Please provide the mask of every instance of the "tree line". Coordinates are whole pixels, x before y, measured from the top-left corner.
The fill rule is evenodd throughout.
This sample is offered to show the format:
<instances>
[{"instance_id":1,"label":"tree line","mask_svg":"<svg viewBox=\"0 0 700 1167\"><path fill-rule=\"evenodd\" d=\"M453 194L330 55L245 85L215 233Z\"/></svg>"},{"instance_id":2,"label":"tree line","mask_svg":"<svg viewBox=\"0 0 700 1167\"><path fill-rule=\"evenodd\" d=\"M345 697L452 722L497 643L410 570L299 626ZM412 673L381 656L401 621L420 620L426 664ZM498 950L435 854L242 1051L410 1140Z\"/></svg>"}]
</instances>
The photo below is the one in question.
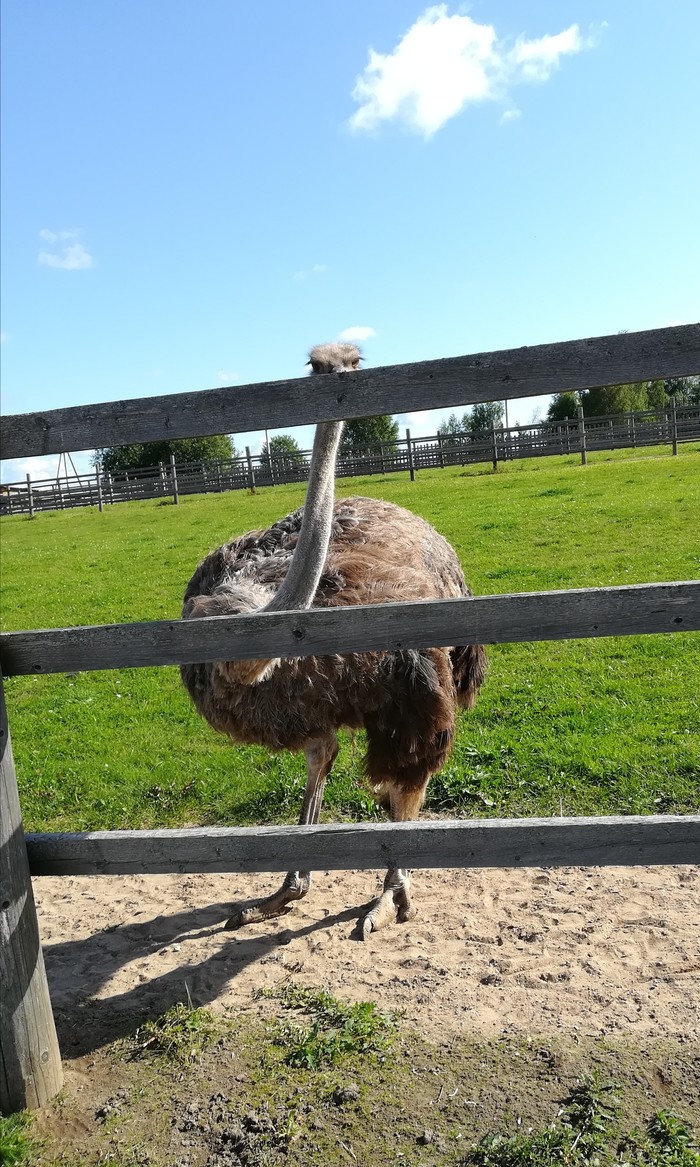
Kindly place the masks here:
<instances>
[{"instance_id":1,"label":"tree line","mask_svg":"<svg viewBox=\"0 0 700 1167\"><path fill-rule=\"evenodd\" d=\"M205 437L141 443L97 449L92 464L101 466L104 472L118 477L130 471L169 463L172 454L178 463L196 463L206 461L226 461L241 456L229 434ZM374 417L355 419L346 423L341 439L340 456L350 456L374 444L395 442L398 437L399 423L388 414ZM262 445L260 455L263 465L269 466L271 458L274 465L286 470L305 463L306 458L297 441L291 434L284 433L273 436Z\"/></svg>"},{"instance_id":2,"label":"tree line","mask_svg":"<svg viewBox=\"0 0 700 1167\"><path fill-rule=\"evenodd\" d=\"M695 376L615 385L579 391L565 391L552 397L545 417L550 422L576 417L580 405L585 416L600 416L666 408L672 395L679 406L700 404L700 377ZM133 470L169 463L172 454L179 463L194 463L206 461L225 461L241 456L229 435L140 443L97 450L93 461L115 477ZM399 434L398 421L389 414L347 421L341 438L340 455L346 457L359 454L370 446L397 441ZM499 400L474 405L460 416L454 412L438 425L437 434L449 442L459 435L479 433L503 426L504 406ZM284 470L303 464L306 456L291 433L273 435L261 448L262 464L269 466L270 462Z\"/></svg>"}]
</instances>

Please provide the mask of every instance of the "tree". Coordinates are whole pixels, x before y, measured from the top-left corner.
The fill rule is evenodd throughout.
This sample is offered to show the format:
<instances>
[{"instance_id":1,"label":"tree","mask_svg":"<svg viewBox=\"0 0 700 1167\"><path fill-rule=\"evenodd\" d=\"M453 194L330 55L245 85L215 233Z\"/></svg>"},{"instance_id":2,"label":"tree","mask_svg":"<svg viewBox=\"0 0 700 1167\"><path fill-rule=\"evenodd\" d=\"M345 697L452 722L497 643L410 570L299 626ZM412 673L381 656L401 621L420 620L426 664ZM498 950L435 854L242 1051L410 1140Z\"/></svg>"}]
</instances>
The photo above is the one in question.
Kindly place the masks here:
<instances>
[{"instance_id":1,"label":"tree","mask_svg":"<svg viewBox=\"0 0 700 1167\"><path fill-rule=\"evenodd\" d=\"M236 450L229 435L215 435L206 437L179 439L142 443L98 449L93 458L93 464L100 464L105 472L119 476L133 469L158 466L160 462L169 463L171 454L175 456L176 462L181 463L226 460L236 456Z\"/></svg>"},{"instance_id":2,"label":"tree","mask_svg":"<svg viewBox=\"0 0 700 1167\"><path fill-rule=\"evenodd\" d=\"M379 416L362 418L352 420L346 423L341 439L340 448L340 455L348 456L376 444L393 442L397 440L399 431L398 422L388 414Z\"/></svg>"},{"instance_id":3,"label":"tree","mask_svg":"<svg viewBox=\"0 0 700 1167\"><path fill-rule=\"evenodd\" d=\"M463 428L473 435L478 432L490 430L492 425L501 429L504 412L503 402L499 401L491 401L474 405L471 410L466 411L463 417Z\"/></svg>"},{"instance_id":4,"label":"tree","mask_svg":"<svg viewBox=\"0 0 700 1167\"><path fill-rule=\"evenodd\" d=\"M437 431L438 436L442 438L442 447L452 447L459 446L464 436L465 427L464 420L459 418L454 411L448 418L443 420L439 425Z\"/></svg>"},{"instance_id":5,"label":"tree","mask_svg":"<svg viewBox=\"0 0 700 1167\"><path fill-rule=\"evenodd\" d=\"M583 390L580 394L584 415L588 417L621 414L657 407L650 403L650 397L649 382L618 384Z\"/></svg>"},{"instance_id":6,"label":"tree","mask_svg":"<svg viewBox=\"0 0 700 1167\"><path fill-rule=\"evenodd\" d=\"M669 397L674 395L678 405L700 405L700 376L688 376L665 379L662 383L665 394Z\"/></svg>"},{"instance_id":7,"label":"tree","mask_svg":"<svg viewBox=\"0 0 700 1167\"><path fill-rule=\"evenodd\" d=\"M579 399L578 394L574 391L565 391L554 396L550 402L546 414L547 421L561 421L567 418L576 418L579 404Z\"/></svg>"},{"instance_id":8,"label":"tree","mask_svg":"<svg viewBox=\"0 0 700 1167\"><path fill-rule=\"evenodd\" d=\"M273 470L279 473L288 470L297 469L306 463L306 459L295 438L291 435L286 433L272 436L269 441L269 450L267 442L262 444L260 457L261 465L269 469L271 457Z\"/></svg>"}]
</instances>

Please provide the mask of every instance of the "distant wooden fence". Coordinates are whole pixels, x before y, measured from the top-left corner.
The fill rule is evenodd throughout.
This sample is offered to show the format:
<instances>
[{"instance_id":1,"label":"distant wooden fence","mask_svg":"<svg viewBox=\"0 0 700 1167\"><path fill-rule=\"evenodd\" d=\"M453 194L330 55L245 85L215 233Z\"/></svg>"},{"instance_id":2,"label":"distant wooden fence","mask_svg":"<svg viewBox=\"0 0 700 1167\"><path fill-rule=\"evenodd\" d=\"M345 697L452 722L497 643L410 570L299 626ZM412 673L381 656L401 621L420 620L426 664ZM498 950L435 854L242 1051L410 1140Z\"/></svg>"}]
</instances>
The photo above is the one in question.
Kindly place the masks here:
<instances>
[{"instance_id":1,"label":"distant wooden fence","mask_svg":"<svg viewBox=\"0 0 700 1167\"><path fill-rule=\"evenodd\" d=\"M0 969L3 981L0 1075L0 1104L4 1111L44 1104L61 1087L61 1066L42 959L30 874L250 871L397 865L410 867L700 863L700 815L442 822L158 831L116 831L24 836L0 675L0 917ZM486 643L700 630L700 583L693 581L334 609L7 633L0 636L0 665L5 676L209 660L356 652L477 642ZM645 379L698 374L700 370L700 324L308 379L19 415L5 420L1 456L13 458L159 439L303 424L323 418L353 417L503 399ZM409 447L417 467L421 456Z\"/></svg>"},{"instance_id":2,"label":"distant wooden fence","mask_svg":"<svg viewBox=\"0 0 700 1167\"><path fill-rule=\"evenodd\" d=\"M557 421L415 438L406 430L406 438L373 444L337 459L336 476L340 478L404 472L414 477L416 470L490 462L496 467L502 461L578 453L584 461L588 452L625 448L639 448L668 444L675 453L682 442L700 441L700 405L678 406L670 399L668 408L597 417L569 418ZM111 475L96 467L94 472L47 479L31 479L7 484L0 488L0 513L33 515L39 511L119 503L146 499L169 498L307 481L311 451L268 456L247 454L229 459L183 463L168 462Z\"/></svg>"}]
</instances>

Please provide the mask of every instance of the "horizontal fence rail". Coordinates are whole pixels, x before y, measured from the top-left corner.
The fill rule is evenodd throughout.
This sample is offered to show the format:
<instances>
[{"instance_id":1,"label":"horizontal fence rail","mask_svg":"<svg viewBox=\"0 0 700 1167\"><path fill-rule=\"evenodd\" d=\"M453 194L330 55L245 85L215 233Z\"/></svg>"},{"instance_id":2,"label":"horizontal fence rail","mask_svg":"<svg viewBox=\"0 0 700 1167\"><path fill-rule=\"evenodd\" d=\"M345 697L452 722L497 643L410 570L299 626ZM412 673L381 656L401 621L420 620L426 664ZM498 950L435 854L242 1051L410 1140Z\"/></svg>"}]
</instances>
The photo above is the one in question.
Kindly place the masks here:
<instances>
[{"instance_id":1,"label":"horizontal fence rail","mask_svg":"<svg viewBox=\"0 0 700 1167\"><path fill-rule=\"evenodd\" d=\"M337 458L336 477L343 478L419 470L538 457L660 445L700 441L700 404L608 416L576 418L473 431L375 443ZM0 487L0 514L30 514L50 510L211 493L307 481L312 451L268 457L264 454L189 463L166 464L136 468L113 475L96 467L95 473L9 483Z\"/></svg>"},{"instance_id":2,"label":"horizontal fence rail","mask_svg":"<svg viewBox=\"0 0 700 1167\"><path fill-rule=\"evenodd\" d=\"M381 650L597 637L700 630L700 581L525 593L379 605L365 605L273 613L3 633L0 637L0 665L5 676L174 664L188 662L343 654Z\"/></svg>"},{"instance_id":3,"label":"horizontal fence rail","mask_svg":"<svg viewBox=\"0 0 700 1167\"><path fill-rule=\"evenodd\" d=\"M163 439L233 433L390 413L398 413L526 397L664 377L700 374L700 323L674 327L361 370L350 374L336 374L64 408L5 417L0 446L0 458L5 459L98 448Z\"/></svg>"},{"instance_id":4,"label":"horizontal fence rail","mask_svg":"<svg viewBox=\"0 0 700 1167\"><path fill-rule=\"evenodd\" d=\"M295 870L348 870L387 867L431 868L544 867L617 865L683 864L700 862L700 815L496 820L421 821L409 823L346 824L332 825L96 832L77 834L36 834L25 837L32 876L91 874L237 872L269 872Z\"/></svg>"}]
</instances>

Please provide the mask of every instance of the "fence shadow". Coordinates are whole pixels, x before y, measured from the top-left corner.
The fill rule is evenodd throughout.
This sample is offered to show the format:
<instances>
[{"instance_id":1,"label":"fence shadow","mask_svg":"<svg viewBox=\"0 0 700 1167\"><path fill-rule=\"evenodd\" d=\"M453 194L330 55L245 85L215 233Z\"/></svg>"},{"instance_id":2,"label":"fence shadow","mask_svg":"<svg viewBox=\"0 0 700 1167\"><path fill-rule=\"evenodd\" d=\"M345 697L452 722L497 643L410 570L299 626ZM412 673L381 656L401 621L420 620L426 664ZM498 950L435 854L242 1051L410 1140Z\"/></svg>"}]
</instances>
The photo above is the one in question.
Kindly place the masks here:
<instances>
[{"instance_id":1,"label":"fence shadow","mask_svg":"<svg viewBox=\"0 0 700 1167\"><path fill-rule=\"evenodd\" d=\"M145 1020L159 1016L173 1004L186 1000L188 988L195 1006L208 1006L242 971L288 942L334 925L357 922L367 905L349 908L295 928L293 911L285 927L260 936L223 930L232 908L229 901L105 929L80 939L43 945L50 994L62 999L53 1009L63 1057L79 1057L95 1051L105 1044L132 1034ZM157 949L175 943L185 943L219 935L220 947L201 961L187 961L163 974L141 981L127 991L103 997L95 996L123 966L153 955Z\"/></svg>"}]
</instances>

